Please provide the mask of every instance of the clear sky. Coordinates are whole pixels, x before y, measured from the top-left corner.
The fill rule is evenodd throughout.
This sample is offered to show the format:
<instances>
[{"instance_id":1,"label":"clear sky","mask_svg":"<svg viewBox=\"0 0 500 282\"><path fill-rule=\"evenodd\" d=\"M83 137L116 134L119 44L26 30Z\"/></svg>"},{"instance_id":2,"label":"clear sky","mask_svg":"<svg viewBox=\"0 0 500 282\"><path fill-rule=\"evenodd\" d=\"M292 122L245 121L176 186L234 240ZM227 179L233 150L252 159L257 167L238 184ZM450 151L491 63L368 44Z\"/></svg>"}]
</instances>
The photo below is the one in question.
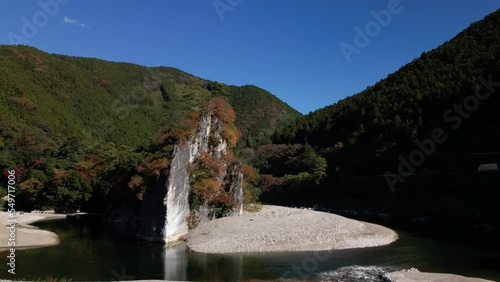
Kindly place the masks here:
<instances>
[{"instance_id":1,"label":"clear sky","mask_svg":"<svg viewBox=\"0 0 500 282\"><path fill-rule=\"evenodd\" d=\"M271 92L301 112L306 113L333 103L347 96L358 93L427 51L450 39L467 26L500 8L500 2L496 0L455 0L451 1L423 0L351 0L347 1L323 0L155 0L148 1L128 0L113 1L93 0L3 0L0 6L0 44L19 42L48 52L134 63L149 66L171 66L200 77L235 85L254 84ZM356 26L365 33L368 26L368 41L362 37L355 41ZM372 12L380 12L380 23L374 23ZM354 53L346 57L341 46L351 46L346 50Z\"/></svg>"}]
</instances>

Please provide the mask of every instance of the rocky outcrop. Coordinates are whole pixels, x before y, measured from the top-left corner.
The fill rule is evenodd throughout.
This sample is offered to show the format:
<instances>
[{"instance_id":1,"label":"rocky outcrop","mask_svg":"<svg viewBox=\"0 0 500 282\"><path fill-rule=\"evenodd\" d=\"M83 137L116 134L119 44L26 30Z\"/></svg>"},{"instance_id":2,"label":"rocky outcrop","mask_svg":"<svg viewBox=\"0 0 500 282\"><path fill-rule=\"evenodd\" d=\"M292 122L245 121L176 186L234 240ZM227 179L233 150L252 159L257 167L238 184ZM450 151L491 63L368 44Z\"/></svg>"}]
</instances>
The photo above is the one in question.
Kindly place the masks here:
<instances>
[{"instance_id":1,"label":"rocky outcrop","mask_svg":"<svg viewBox=\"0 0 500 282\"><path fill-rule=\"evenodd\" d=\"M243 210L243 188L242 190L243 182L243 174L239 171L240 170L236 168L230 172L230 180L231 178L229 193L229 203L230 209L226 210L223 214L223 216L238 216L242 214Z\"/></svg>"},{"instance_id":2,"label":"rocky outcrop","mask_svg":"<svg viewBox=\"0 0 500 282\"><path fill-rule=\"evenodd\" d=\"M141 222L137 236L144 240L169 242L175 241L188 232L188 217L192 217L197 222L206 222L216 218L216 213L213 207L207 201L191 211L189 200L191 189L191 169L196 159L203 153L207 153L217 159L223 160L228 150L227 142L222 135L222 123L215 115L207 114L200 118L199 126L196 135L184 144L176 145L171 156L170 167L168 173L160 175L155 186L148 188L144 196L140 214ZM229 164L223 161L223 166L217 178L220 183L228 182L230 210L223 213L223 216L236 216L241 214L243 205L242 174L237 167L233 167L228 171Z\"/></svg>"}]
</instances>

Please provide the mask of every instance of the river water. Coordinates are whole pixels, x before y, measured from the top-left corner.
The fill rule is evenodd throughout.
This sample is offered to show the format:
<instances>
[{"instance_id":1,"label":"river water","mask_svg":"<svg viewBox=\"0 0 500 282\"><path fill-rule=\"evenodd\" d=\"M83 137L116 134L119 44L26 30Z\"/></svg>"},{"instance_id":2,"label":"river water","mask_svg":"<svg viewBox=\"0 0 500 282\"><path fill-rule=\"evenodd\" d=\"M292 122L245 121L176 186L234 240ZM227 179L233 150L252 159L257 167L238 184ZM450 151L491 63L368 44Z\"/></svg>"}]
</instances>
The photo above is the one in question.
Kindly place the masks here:
<instances>
[{"instance_id":1,"label":"river water","mask_svg":"<svg viewBox=\"0 0 500 282\"><path fill-rule=\"evenodd\" d=\"M138 241L120 229L101 225L98 218L83 217L65 220L54 220L35 223L38 227L58 233L61 241L60 245L51 247L16 251L16 277L6 272L6 263L0 264L0 278L35 280L45 281L49 278L70 278L74 281L91 280L105 281L150 279L219 281L266 280L274 280L280 278L296 278L309 281L381 281L380 277L384 272L415 267L421 271L454 273L500 281L500 252L471 246L462 243L396 230L400 236L399 240L387 246L328 252L298 252L232 255L209 255L196 253L188 250L183 243L166 249L162 244ZM7 253L1 253L0 257L5 257Z\"/></svg>"}]
</instances>

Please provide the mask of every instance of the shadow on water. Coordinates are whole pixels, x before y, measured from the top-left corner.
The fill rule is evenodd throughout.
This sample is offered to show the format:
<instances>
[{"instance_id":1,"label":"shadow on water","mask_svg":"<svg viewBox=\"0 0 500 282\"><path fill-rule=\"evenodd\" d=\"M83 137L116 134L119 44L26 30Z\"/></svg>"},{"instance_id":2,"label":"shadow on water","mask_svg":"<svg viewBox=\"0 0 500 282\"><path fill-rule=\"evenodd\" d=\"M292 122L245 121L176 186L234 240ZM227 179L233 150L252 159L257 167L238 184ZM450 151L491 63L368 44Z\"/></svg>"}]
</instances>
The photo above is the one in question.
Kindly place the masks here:
<instances>
[{"instance_id":1,"label":"shadow on water","mask_svg":"<svg viewBox=\"0 0 500 282\"><path fill-rule=\"evenodd\" d=\"M359 281L360 277L365 281L379 281L380 274L387 271L416 267L422 271L455 273L462 275L480 277L500 281L500 253L422 236L411 233L399 231L400 239L392 244L381 247L323 252L301 252L212 255L196 253L187 249L184 242L168 248L161 244L134 240L132 235L116 227L102 226L98 217L80 217L75 219L38 222L37 226L57 233L61 241L61 245L45 248L17 251L16 279L44 280L49 276L60 278L67 277L77 281L86 280L97 280L102 281L144 279L221 281L262 280L272 280L280 277L293 278L315 281L338 281L339 276L345 281ZM2 263L0 270L0 278L12 278Z\"/></svg>"}]
</instances>

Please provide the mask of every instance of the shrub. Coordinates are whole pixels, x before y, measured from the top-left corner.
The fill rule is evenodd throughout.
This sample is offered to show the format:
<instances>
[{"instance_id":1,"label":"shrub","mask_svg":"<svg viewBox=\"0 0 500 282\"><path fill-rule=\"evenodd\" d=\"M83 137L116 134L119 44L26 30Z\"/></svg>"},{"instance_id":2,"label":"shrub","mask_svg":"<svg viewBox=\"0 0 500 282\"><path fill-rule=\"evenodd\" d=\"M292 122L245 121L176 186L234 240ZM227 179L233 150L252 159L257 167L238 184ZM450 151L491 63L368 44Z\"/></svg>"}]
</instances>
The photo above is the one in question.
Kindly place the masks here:
<instances>
[{"instance_id":1,"label":"shrub","mask_svg":"<svg viewBox=\"0 0 500 282\"><path fill-rule=\"evenodd\" d=\"M215 97L210 100L206 103L204 107L205 111L211 114L215 115L219 117L223 123L230 124L234 123L234 122L236 118L236 114L232 107L221 97Z\"/></svg>"},{"instance_id":2,"label":"shrub","mask_svg":"<svg viewBox=\"0 0 500 282\"><path fill-rule=\"evenodd\" d=\"M238 130L234 125L226 124L224 124L222 128L222 133L221 131L222 136L226 139L230 148L232 148L236 146L240 137L241 133Z\"/></svg>"},{"instance_id":3,"label":"shrub","mask_svg":"<svg viewBox=\"0 0 500 282\"><path fill-rule=\"evenodd\" d=\"M20 97L16 97L12 96L14 97L8 97L8 102L21 108L24 110L29 111L33 111L36 109L36 105L29 99Z\"/></svg>"},{"instance_id":4,"label":"shrub","mask_svg":"<svg viewBox=\"0 0 500 282\"><path fill-rule=\"evenodd\" d=\"M208 152L204 152L200 154L199 161L200 167L206 172L211 176L209 177L215 178L219 177L226 169L226 165L224 161L224 160L216 158L209 153Z\"/></svg>"},{"instance_id":5,"label":"shrub","mask_svg":"<svg viewBox=\"0 0 500 282\"><path fill-rule=\"evenodd\" d=\"M166 171L169 167L170 163L167 157L162 157L155 159L151 159L150 157L146 157L136 168L138 172L142 173L149 176L159 176L161 173Z\"/></svg>"},{"instance_id":6,"label":"shrub","mask_svg":"<svg viewBox=\"0 0 500 282\"><path fill-rule=\"evenodd\" d=\"M144 183L144 178L138 175L133 175L135 176L132 176L130 181L129 181L127 186L132 189L134 188L141 187Z\"/></svg>"},{"instance_id":7,"label":"shrub","mask_svg":"<svg viewBox=\"0 0 500 282\"><path fill-rule=\"evenodd\" d=\"M193 184L192 185L193 193L197 194L199 196L205 201L212 201L222 190L222 188L218 180L211 178L201 178L196 180L195 180Z\"/></svg>"}]
</instances>

